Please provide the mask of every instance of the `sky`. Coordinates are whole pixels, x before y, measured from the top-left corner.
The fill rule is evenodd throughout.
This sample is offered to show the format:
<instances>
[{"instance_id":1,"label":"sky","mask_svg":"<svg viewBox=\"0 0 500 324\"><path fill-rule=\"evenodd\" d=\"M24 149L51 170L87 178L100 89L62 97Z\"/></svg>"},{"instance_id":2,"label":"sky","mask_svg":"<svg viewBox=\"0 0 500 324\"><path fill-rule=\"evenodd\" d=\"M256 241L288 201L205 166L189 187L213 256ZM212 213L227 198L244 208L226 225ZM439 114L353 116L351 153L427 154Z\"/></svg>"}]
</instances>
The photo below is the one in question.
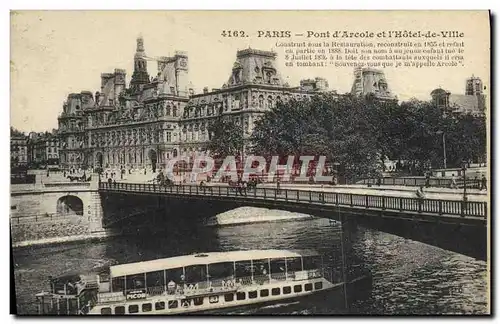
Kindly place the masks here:
<instances>
[{"instance_id":1,"label":"sky","mask_svg":"<svg viewBox=\"0 0 500 324\"><path fill-rule=\"evenodd\" d=\"M257 31L290 31L294 34L310 31L322 32L335 30L364 31L395 30L456 30L465 32L464 41L466 45L464 66L449 68L394 69L389 67L384 70L390 89L401 101L414 97L427 101L433 88L442 87L454 93L465 93L465 79L473 74L482 78L484 84L489 88L489 27L486 12L414 12L410 13L392 12L379 12L289 11L285 12L241 11L74 11L17 11L11 13L11 125L25 132L50 130L57 127L57 116L62 112L62 105L68 94L85 90L94 92L100 90L100 73L111 72L116 68L126 69L128 82L133 71L133 58L136 46L136 38L142 34L147 55L153 57L173 55L176 50L188 51L189 60L189 78L198 93L203 87L220 88L228 79L238 50L250 47L265 50L275 50L278 54L278 67L283 78L292 86L298 85L300 80L306 78L323 77L327 79L331 89L343 93L350 91L353 80L353 68L326 68L284 67L283 49L275 46L277 42L309 40L302 37L282 38L257 38ZM249 38L221 37L222 30L244 30ZM147 62L150 75L156 75L157 67L155 62Z\"/></svg>"}]
</instances>

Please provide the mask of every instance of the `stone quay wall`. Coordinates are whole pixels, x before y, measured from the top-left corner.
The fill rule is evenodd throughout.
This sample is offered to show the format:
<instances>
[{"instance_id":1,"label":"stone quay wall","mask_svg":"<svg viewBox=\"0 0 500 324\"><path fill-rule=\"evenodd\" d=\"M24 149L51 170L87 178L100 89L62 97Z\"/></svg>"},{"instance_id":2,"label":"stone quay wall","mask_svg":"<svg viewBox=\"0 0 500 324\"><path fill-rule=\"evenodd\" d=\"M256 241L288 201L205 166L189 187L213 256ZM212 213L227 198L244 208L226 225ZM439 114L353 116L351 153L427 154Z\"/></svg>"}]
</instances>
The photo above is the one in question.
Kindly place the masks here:
<instances>
[{"instance_id":1,"label":"stone quay wall","mask_svg":"<svg viewBox=\"0 0 500 324\"><path fill-rule=\"evenodd\" d=\"M76 183L72 184L64 183L52 183L34 186L11 185L10 222L12 246L17 247L49 244L106 237L114 234L109 230L104 229L102 223L103 213L100 196L97 190L97 183Z\"/></svg>"}]
</instances>

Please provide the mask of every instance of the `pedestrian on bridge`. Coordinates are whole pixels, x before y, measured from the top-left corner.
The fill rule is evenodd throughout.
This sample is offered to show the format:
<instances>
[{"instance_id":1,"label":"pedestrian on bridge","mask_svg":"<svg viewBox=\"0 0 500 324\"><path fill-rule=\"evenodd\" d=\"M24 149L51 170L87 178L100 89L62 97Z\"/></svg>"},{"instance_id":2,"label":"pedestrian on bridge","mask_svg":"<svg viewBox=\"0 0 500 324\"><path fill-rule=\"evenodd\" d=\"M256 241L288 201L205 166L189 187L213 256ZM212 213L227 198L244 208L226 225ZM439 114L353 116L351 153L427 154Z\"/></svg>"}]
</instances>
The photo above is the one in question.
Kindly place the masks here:
<instances>
[{"instance_id":1,"label":"pedestrian on bridge","mask_svg":"<svg viewBox=\"0 0 500 324\"><path fill-rule=\"evenodd\" d=\"M425 182L425 187L428 188L430 187L430 174L428 173L426 173Z\"/></svg>"},{"instance_id":2,"label":"pedestrian on bridge","mask_svg":"<svg viewBox=\"0 0 500 324\"><path fill-rule=\"evenodd\" d=\"M480 189L482 192L483 188L485 190L487 190L487 180L484 174L483 173L481 180L481 185Z\"/></svg>"},{"instance_id":3,"label":"pedestrian on bridge","mask_svg":"<svg viewBox=\"0 0 500 324\"><path fill-rule=\"evenodd\" d=\"M456 179L454 174L452 174L452 176L450 184L450 188L454 189L458 188L457 187Z\"/></svg>"},{"instance_id":4,"label":"pedestrian on bridge","mask_svg":"<svg viewBox=\"0 0 500 324\"><path fill-rule=\"evenodd\" d=\"M417 198L421 200L425 198L425 193L424 195L423 187L421 186L417 189L416 194Z\"/></svg>"}]
</instances>

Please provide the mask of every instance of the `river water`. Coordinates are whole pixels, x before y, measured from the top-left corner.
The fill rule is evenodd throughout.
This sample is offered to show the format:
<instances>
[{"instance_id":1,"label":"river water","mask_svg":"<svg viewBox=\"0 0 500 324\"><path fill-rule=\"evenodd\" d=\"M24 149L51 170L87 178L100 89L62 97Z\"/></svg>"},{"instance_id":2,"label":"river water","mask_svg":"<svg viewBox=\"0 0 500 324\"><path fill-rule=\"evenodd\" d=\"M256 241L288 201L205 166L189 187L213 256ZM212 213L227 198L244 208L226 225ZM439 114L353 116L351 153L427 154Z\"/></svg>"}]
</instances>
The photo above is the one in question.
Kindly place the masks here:
<instances>
[{"instance_id":1,"label":"river water","mask_svg":"<svg viewBox=\"0 0 500 324\"><path fill-rule=\"evenodd\" d=\"M484 314L488 311L487 306L488 295L486 262L478 260L428 245L378 231L359 227L351 233L352 249L349 258L355 258L355 263L369 270L373 276L372 288L360 299L350 302L346 310L344 303L326 299L313 304L293 303L282 303L267 307L245 310L243 314L392 314ZM332 262L339 262L340 226L325 219L272 223L261 223L215 228L199 228L184 232L178 231L110 238L99 242L70 243L54 246L20 249L13 252L18 314L32 314L37 312L33 294L47 289L47 277L75 271L80 272L104 264L134 262L204 251L222 251L256 249L297 249L310 248L318 250Z\"/></svg>"}]
</instances>

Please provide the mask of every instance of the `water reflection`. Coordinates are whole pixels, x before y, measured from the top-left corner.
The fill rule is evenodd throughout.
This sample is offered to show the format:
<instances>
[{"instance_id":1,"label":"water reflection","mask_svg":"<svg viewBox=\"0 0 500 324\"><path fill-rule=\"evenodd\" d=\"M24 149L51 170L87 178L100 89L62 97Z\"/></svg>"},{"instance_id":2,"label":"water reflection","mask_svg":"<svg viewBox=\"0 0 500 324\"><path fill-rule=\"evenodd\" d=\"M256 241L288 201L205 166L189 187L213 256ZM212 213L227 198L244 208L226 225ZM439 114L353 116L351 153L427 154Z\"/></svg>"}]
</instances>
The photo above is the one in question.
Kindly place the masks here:
<instances>
[{"instance_id":1,"label":"water reflection","mask_svg":"<svg viewBox=\"0 0 500 324\"><path fill-rule=\"evenodd\" d=\"M36 313L32 295L46 288L46 278L50 275L58 275L71 271L85 271L106 263L124 263L155 259L203 251L221 251L255 249L315 249L326 256L325 260L334 266L341 264L340 241L343 237L339 226L323 218L305 221L251 224L216 228L193 227L183 231L176 228L164 228L160 233L111 238L101 242L70 244L48 247L16 250L14 254L17 301L19 313ZM356 314L431 314L454 313L482 313L487 312L486 263L424 244L370 229L360 228L349 233L349 264L354 267L359 266L369 268L373 276L373 288L369 296L349 304L349 312ZM270 313L293 314L338 314L344 311L343 296L333 296L322 300L312 300L307 303L281 303L270 306L244 310L248 314L266 314Z\"/></svg>"}]
</instances>

